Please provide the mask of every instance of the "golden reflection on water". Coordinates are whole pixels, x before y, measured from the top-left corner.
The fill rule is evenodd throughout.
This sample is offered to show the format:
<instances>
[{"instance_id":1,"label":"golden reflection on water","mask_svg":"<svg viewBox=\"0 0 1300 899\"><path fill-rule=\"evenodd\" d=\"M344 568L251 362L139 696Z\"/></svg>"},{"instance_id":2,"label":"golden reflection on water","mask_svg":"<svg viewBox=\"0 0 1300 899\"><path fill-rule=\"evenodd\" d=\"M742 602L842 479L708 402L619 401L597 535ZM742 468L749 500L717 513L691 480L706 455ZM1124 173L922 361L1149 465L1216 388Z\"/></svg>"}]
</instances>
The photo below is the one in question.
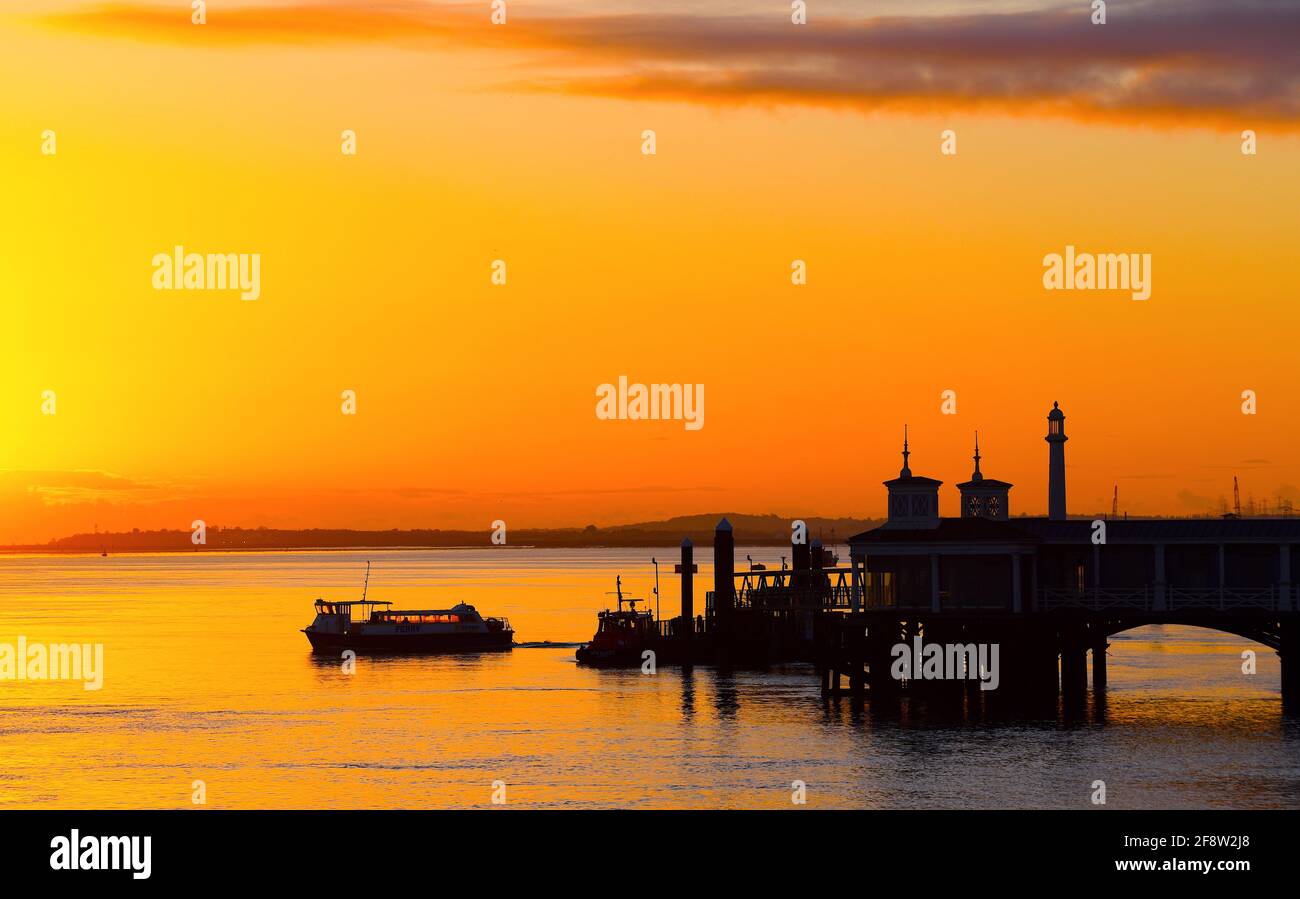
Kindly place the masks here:
<instances>
[{"instance_id":1,"label":"golden reflection on water","mask_svg":"<svg viewBox=\"0 0 1300 899\"><path fill-rule=\"evenodd\" d=\"M359 658L355 675L343 674L339 660L311 656L303 634L315 596L340 599L358 595L366 557L375 560L369 595L407 607L446 607L462 600L512 620L521 642L586 640L618 572L633 594L648 597L654 581L649 556L672 557L662 550L510 550L47 557L0 557L0 642L91 642L105 645L105 681L99 692L68 682L0 681L0 807L191 807L191 782L205 781L208 808L491 807L492 782L505 781L508 807L791 807L791 783L803 780L812 807L1085 807L1093 779L1107 780L1109 805L1120 807L1300 807L1300 729L1281 713L1276 654L1233 636L1184 628L1148 628L1112 638L1109 693L1079 714L985 721L917 700L886 708L844 699L823 703L810 667L791 664L766 673L662 668L656 676L578 668L571 647L529 646L502 655ZM663 614L677 612L677 582L663 574ZM1258 652L1258 675L1241 674L1242 649ZM741 549L770 565L779 566L779 549ZM712 579L704 563L695 588L700 605Z\"/></svg>"}]
</instances>

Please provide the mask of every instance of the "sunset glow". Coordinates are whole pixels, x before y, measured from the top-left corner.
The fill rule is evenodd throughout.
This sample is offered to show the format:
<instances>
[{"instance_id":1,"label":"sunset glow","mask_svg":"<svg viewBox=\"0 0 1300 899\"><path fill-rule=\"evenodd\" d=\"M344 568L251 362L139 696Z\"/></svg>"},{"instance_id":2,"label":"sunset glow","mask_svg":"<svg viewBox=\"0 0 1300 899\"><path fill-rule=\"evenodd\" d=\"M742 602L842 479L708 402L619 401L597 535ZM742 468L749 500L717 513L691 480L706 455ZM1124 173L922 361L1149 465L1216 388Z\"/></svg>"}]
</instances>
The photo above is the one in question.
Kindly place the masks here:
<instances>
[{"instance_id":1,"label":"sunset glow","mask_svg":"<svg viewBox=\"0 0 1300 899\"><path fill-rule=\"evenodd\" d=\"M1222 23L1207 2L1112 5L1110 28L1126 34L1097 61L1086 10L1025 2L883 4L873 20L850 3L817 3L801 31L784 3L695 4L511 3L509 25L492 26L488 3L210 3L207 25L191 25L187 3L17 2L0 14L0 79L7 85L0 137L7 214L0 218L0 278L5 286L0 344L0 543L40 543L71 532L212 525L385 528L603 525L711 511L881 517L907 423L915 472L944 480L940 501L952 515L978 430L985 473L1012 482L1011 513L1044 514L1047 498L1046 413L1057 400L1067 416L1071 514L1108 510L1117 484L1120 509L1133 515L1214 513L1238 476L1244 497L1299 500L1295 248L1300 172L1293 6L1248 3ZM261 295L154 290L152 258L179 246L200 253L260 253ZM1066 249L1151 254L1151 293L1044 290L1043 257ZM705 426L599 418L597 389L619 381L706 385ZM1258 132L1258 155L1240 152L1245 129ZM792 261L807 262L807 285L791 284ZM959 153L940 154L941 132L952 129ZM356 132L356 156L339 152L343 131ZM345 390L355 391L357 414L340 414ZM507 284L491 283L496 259L507 263ZM1257 415L1242 414L1245 390L1258 396ZM656 132L656 155L641 152L646 129ZM957 415L940 411L947 390L956 392ZM46 130L56 133L57 154L41 153Z\"/></svg>"}]
</instances>

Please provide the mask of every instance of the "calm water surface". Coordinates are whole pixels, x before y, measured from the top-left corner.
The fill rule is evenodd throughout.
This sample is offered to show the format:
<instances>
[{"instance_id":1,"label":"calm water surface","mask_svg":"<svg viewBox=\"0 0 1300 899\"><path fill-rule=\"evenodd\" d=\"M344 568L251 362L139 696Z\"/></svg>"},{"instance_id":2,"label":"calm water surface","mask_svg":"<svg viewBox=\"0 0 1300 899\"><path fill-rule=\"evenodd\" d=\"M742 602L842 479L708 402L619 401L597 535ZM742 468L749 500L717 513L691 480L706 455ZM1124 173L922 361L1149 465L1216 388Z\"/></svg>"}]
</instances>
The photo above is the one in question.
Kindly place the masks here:
<instances>
[{"instance_id":1,"label":"calm water surface","mask_svg":"<svg viewBox=\"0 0 1300 899\"><path fill-rule=\"evenodd\" d=\"M313 657L300 630L312 620L312 599L357 597L367 557L375 562L369 594L404 607L446 607L467 600L486 614L508 616L523 642L586 640L618 572L633 595L649 596L653 583L650 555L673 556L661 550L497 550L42 557L0 555L0 642L93 642L105 646L105 681L99 692L66 682L0 681L0 807L190 807L192 781L205 781L208 808L488 807L493 781L505 781L510 807L790 807L790 782L806 782L809 806L873 808L1087 807L1093 780L1106 780L1109 807L1300 807L1300 726L1281 712L1278 662L1274 652L1228 635L1186 628L1148 628L1112 638L1109 695L1080 723L1056 718L982 723L906 701L892 712L841 700L823 703L810 667L797 665L766 673L663 669L656 675L578 669L571 648L525 646L501 655L360 659L355 675L345 675L337 660ZM677 582L663 575L664 615L677 612ZM1241 651L1258 651L1258 675L1241 674ZM779 549L740 549L771 565L779 566ZM698 604L712 576L704 563L696 587Z\"/></svg>"}]
</instances>

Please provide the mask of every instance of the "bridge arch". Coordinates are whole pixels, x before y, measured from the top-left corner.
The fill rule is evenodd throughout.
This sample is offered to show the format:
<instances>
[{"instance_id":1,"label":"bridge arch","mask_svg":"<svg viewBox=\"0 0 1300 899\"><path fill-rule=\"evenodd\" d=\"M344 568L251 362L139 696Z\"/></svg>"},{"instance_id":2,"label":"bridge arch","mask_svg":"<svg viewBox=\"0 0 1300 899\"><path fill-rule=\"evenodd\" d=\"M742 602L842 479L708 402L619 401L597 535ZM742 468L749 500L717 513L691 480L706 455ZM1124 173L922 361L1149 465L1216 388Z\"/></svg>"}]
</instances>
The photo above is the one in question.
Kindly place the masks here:
<instances>
[{"instance_id":1,"label":"bridge arch","mask_svg":"<svg viewBox=\"0 0 1300 899\"><path fill-rule=\"evenodd\" d=\"M1102 636L1108 639L1118 634L1152 625L1191 627L1225 633L1258 643L1280 653L1282 649L1282 633L1281 620L1275 619L1246 620L1227 617L1220 614L1201 616L1189 616L1185 614L1145 615L1140 618L1107 618L1098 628Z\"/></svg>"}]
</instances>

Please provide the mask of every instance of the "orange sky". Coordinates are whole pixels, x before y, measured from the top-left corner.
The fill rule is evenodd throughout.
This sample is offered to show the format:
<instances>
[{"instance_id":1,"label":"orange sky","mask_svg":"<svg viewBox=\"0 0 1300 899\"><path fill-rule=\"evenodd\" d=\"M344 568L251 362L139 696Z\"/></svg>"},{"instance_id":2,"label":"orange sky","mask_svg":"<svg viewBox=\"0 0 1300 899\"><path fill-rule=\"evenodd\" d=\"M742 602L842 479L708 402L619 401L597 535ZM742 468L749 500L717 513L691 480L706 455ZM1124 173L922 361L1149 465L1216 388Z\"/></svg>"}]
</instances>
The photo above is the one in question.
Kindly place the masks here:
<instances>
[{"instance_id":1,"label":"orange sky","mask_svg":"<svg viewBox=\"0 0 1300 899\"><path fill-rule=\"evenodd\" d=\"M985 474L1013 482L1012 512L1043 513L1046 503L1046 412L1057 399L1066 413L1070 511L1108 509L1114 484L1130 515L1212 512L1239 475L1244 495L1299 499L1294 255L1300 192L1296 63L1267 41L1280 27L1270 6L1221 24L1195 0L1178 28L1161 27L1164 2L1112 13L1106 26L1062 20L1033 2L883 4L877 21L842 3L813 4L808 26L794 26L780 3L649 4L629 19L627 4L510 4L507 25L488 25L489 4L209 3L208 25L192 26L185 3L16 3L0 16L0 81L7 85L0 145L7 215L0 217L0 543L41 541L79 530L227 525L479 528L611 523L714 510L878 517L907 421L914 472L943 479L942 511L956 515L954 484L970 475L972 431L980 430ZM1065 248L1153 255L1153 296L1042 289L1042 257ZM262 295L153 290L151 259L180 243L190 251L261 254ZM595 389L618 379L706 385L705 425L598 420ZM1243 128L1259 131L1259 155L1239 152ZM807 260L808 285L790 284L791 260ZM939 154L942 130L957 132L957 156ZM339 152L343 129L357 132L357 156ZM358 414L340 414L344 389L357 391ZM496 258L507 260L508 284L489 283ZM657 131L657 156L641 154L643 130ZM1244 389L1257 391L1258 415L1241 414ZM941 414L942 391L956 391L957 415ZM44 130L57 132L57 155L40 153ZM56 392L56 415L41 414L45 390Z\"/></svg>"}]
</instances>

